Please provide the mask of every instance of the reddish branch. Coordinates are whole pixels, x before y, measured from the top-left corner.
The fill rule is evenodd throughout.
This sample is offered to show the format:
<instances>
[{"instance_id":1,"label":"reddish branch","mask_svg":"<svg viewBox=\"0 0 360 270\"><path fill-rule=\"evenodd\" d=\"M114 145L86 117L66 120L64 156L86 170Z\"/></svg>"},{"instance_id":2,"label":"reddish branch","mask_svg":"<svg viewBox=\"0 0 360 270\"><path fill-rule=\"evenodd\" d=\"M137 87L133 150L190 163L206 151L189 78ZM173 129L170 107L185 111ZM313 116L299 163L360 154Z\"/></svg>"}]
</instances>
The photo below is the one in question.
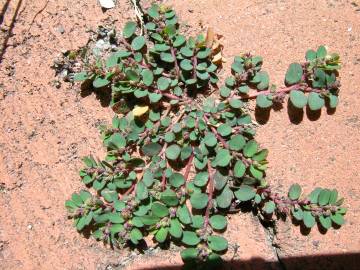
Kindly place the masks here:
<instances>
[{"instance_id":1,"label":"reddish branch","mask_svg":"<svg viewBox=\"0 0 360 270\"><path fill-rule=\"evenodd\" d=\"M124 193L120 197L119 199L121 199L126 196L132 193L132 191L133 191L135 190L136 182L137 181L133 182L132 186Z\"/></svg>"},{"instance_id":2,"label":"reddish branch","mask_svg":"<svg viewBox=\"0 0 360 270\"><path fill-rule=\"evenodd\" d=\"M215 128L215 127L212 126L210 127L212 131L220 142L222 143L225 148L228 148L228 144L227 143L217 131ZM206 122L209 123L209 120L205 114L204 115L203 117Z\"/></svg>"},{"instance_id":3,"label":"reddish branch","mask_svg":"<svg viewBox=\"0 0 360 270\"><path fill-rule=\"evenodd\" d=\"M208 160L208 173L209 177L208 192L208 202L207 207L205 212L205 216L204 227L206 228L209 222L209 220L210 212L213 206L213 201L214 183L214 174L211 173L211 167L210 160Z\"/></svg>"},{"instance_id":4,"label":"reddish branch","mask_svg":"<svg viewBox=\"0 0 360 270\"><path fill-rule=\"evenodd\" d=\"M177 76L179 77L180 73L180 70L178 65L176 56L175 51L175 50L172 46L170 50L171 50L172 57L174 58L174 62Z\"/></svg>"},{"instance_id":5,"label":"reddish branch","mask_svg":"<svg viewBox=\"0 0 360 270\"><path fill-rule=\"evenodd\" d=\"M186 166L184 174L185 182L187 182L190 171L192 164L192 163L194 156L194 152L192 152L191 156L190 157ZM193 151L193 148L192 150Z\"/></svg>"},{"instance_id":6,"label":"reddish branch","mask_svg":"<svg viewBox=\"0 0 360 270\"><path fill-rule=\"evenodd\" d=\"M243 100L246 99L253 99L262 94L266 95L270 94L279 95L288 93L293 90L301 90L305 92L312 92L317 91L317 90L307 86L306 84L297 84L287 87L279 88L279 89L275 91L269 90L257 92L239 97L239 98Z\"/></svg>"},{"instance_id":7,"label":"reddish branch","mask_svg":"<svg viewBox=\"0 0 360 270\"><path fill-rule=\"evenodd\" d=\"M197 67L197 59L195 55L193 58L193 77L196 81L197 77L196 69Z\"/></svg>"}]
</instances>

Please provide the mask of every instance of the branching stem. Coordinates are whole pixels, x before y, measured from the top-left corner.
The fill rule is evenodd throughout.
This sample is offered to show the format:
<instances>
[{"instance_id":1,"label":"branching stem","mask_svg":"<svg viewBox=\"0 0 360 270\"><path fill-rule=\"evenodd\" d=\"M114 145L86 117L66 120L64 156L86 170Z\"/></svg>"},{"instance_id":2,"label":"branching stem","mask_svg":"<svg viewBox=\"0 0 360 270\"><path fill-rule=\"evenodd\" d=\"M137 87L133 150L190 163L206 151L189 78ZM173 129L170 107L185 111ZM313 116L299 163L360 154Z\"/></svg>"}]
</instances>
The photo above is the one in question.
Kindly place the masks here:
<instances>
[{"instance_id":1,"label":"branching stem","mask_svg":"<svg viewBox=\"0 0 360 270\"><path fill-rule=\"evenodd\" d=\"M213 205L213 201L214 183L214 174L212 174L210 160L208 160L208 166L207 164L208 170L209 179L208 188L208 202L207 207L205 212L205 216L204 227L206 228L209 222L210 211L211 211Z\"/></svg>"}]
</instances>

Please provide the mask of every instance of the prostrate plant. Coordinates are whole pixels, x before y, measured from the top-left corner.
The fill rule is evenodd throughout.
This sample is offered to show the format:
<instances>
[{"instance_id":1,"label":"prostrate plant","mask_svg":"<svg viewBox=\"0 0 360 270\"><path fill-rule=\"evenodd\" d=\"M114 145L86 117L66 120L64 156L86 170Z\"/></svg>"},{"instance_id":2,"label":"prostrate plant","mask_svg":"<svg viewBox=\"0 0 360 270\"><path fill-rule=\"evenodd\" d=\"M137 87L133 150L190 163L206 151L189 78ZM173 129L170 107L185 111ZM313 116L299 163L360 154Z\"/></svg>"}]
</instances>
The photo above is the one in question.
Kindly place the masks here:
<instances>
[{"instance_id":1,"label":"prostrate plant","mask_svg":"<svg viewBox=\"0 0 360 270\"><path fill-rule=\"evenodd\" d=\"M111 87L113 109L126 114L113 118L111 127L101 127L102 140L107 150L106 159L99 161L90 156L83 159L86 166L80 173L83 183L95 192L82 191L73 195L65 204L78 231L88 230L97 239L114 246L137 245L148 235L153 235L153 240L160 244L171 241L186 247L180 254L186 263L207 262L216 262L228 247L228 242L220 233L227 228L227 215L245 204L250 204L261 219L269 221L288 215L309 229L318 223L326 230L333 226L342 226L346 209L341 206L343 199L338 199L338 191L317 188L308 195L302 195L301 187L297 184L291 186L287 196L274 193L265 179L267 149L261 148L254 138L255 132L253 123L244 102L256 96L258 107L267 108L274 102L283 100L285 94L290 93L290 99L294 106L301 108L308 102L310 109L320 109L324 103L324 98L328 98L332 108L337 105L339 57L333 54L328 55L324 47L320 47L317 52L308 51L306 64L291 64L286 74L285 82L288 86L277 90L269 87L269 75L261 70L262 58L248 54L236 57L232 66L233 76L228 78L220 89L220 99L215 95L210 95L212 89L216 89L218 65L221 60L221 48L217 39L200 35L196 38L187 38L179 33L177 18L174 10L153 4L144 16L145 26L144 35L137 35L139 28L135 22L127 22L119 39L119 48L104 61L99 58L96 63L88 63L84 71L75 75L74 80L90 82L95 90L102 91ZM304 93L309 93L308 99Z\"/></svg>"}]
</instances>

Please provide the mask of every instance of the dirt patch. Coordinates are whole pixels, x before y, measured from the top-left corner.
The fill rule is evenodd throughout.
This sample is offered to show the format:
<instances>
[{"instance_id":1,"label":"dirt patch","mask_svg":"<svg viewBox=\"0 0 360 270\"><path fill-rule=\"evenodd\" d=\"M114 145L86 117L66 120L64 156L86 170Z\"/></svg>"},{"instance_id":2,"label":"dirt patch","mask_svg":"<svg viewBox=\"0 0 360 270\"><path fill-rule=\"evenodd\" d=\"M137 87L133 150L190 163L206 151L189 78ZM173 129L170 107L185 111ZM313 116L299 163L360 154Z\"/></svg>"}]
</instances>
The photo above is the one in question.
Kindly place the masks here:
<instances>
[{"instance_id":1,"label":"dirt patch","mask_svg":"<svg viewBox=\"0 0 360 270\"><path fill-rule=\"evenodd\" d=\"M85 31L113 21L118 30L134 14L129 5L121 0L115 9L103 12L96 1L49 0L45 8L46 0L38 1L14 0L9 2L1 28L7 30L12 29L0 67L0 107L2 115L0 142L0 261L2 269L122 269L159 269L164 266L181 264L178 251L153 249L141 256L137 252L108 250L100 243L85 238L76 232L67 218L64 203L71 193L82 188L77 172L81 165L81 157L90 153L99 156L104 154L96 126L110 120L113 114L109 108L103 107L93 94L82 99L78 88L65 83L54 84L54 71L50 68L56 56L65 50L78 48L87 42L88 35ZM223 71L227 72L233 56L241 52L251 51L264 57L264 68L268 70L274 83L281 85L288 63L303 60L305 50L323 44L340 53L343 60L341 102L336 112L330 116L324 109L320 116L313 117L305 111L301 120L294 125L285 108L279 112L272 112L269 120L259 131L258 138L262 145L270 150L268 176L270 181L279 191L286 192L291 183L299 182L308 190L315 186L334 187L346 198L346 205L349 209L346 226L339 230L331 230L323 236L315 229L306 235L288 221L280 224L274 243L278 246L277 253L290 270L304 265L309 269L317 263L310 259L305 260L298 257L314 255L354 253L358 258L360 250L360 189L357 183L359 178L360 148L358 141L360 104L358 91L360 79L360 13L357 1L290 1L191 0L187 1L171 1L182 20L195 32L201 31L202 26L211 26L224 37L224 53L228 60ZM226 234L232 247L227 256L229 260L250 260L256 258L276 263L277 257L268 233L249 213L233 216ZM339 269L331 257L327 257L327 269ZM270 263L259 269L275 269L282 265ZM6 40L6 31L1 31L1 41ZM238 265L229 264L227 269L237 269ZM10 20L17 11L15 24Z\"/></svg>"}]
</instances>

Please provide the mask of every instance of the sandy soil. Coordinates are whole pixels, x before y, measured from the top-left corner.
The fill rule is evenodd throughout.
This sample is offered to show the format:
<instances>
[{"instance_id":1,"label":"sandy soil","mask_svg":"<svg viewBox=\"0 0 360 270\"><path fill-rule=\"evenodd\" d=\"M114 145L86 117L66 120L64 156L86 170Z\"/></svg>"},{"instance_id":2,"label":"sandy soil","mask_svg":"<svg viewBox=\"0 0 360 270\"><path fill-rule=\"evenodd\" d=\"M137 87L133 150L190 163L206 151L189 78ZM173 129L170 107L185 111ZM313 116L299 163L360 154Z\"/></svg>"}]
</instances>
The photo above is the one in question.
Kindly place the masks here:
<instances>
[{"instance_id":1,"label":"sandy soil","mask_svg":"<svg viewBox=\"0 0 360 270\"><path fill-rule=\"evenodd\" d=\"M9 2L1 28L0 37L1 44L7 42L6 52L1 46L0 73L0 127L0 269L173 269L182 262L176 250L160 251L154 248L142 256L133 251L113 251L94 241L78 234L67 219L64 202L74 190L82 189L77 173L81 165L81 157L90 153L101 156L103 152L97 130L99 123L109 121L113 114L109 108L102 107L94 95L82 98L77 87L63 83L59 89L54 86L54 71L50 68L56 56L64 50L73 49L85 44L88 38L87 29L95 29L97 25L113 20L120 30L124 21L135 15L124 0L113 10L103 13L96 1L44 0L0 0L0 11ZM279 191L286 192L291 183L299 182L308 190L315 186L336 187L346 199L346 205L349 209L346 226L339 230L331 230L323 236L315 228L308 234L301 233L300 228L292 225L287 221L278 225L278 232L274 239L251 214L245 213L233 216L226 234L231 243L227 258L233 261L227 265L226 269L282 269L353 269L360 256L360 194L359 177L360 147L359 141L360 121L359 83L360 79L360 1L330 0L308 1L282 1L201 0L167 1L174 5L182 20L197 32L204 26L211 26L224 37L225 56L229 59L225 66L226 73L233 56L246 50L264 56L266 67L274 83L281 84L288 64L294 61L302 61L306 50L324 44L341 54L343 60L341 102L336 112L330 116L324 109L319 116L305 113L300 121L287 114L286 106L279 112L272 111L268 122L260 128L258 138L262 145L270 149L268 178ZM10 39L5 38L9 29L13 29ZM12 24L13 14L17 14L16 22ZM239 259L248 263L239 264Z\"/></svg>"}]
</instances>

